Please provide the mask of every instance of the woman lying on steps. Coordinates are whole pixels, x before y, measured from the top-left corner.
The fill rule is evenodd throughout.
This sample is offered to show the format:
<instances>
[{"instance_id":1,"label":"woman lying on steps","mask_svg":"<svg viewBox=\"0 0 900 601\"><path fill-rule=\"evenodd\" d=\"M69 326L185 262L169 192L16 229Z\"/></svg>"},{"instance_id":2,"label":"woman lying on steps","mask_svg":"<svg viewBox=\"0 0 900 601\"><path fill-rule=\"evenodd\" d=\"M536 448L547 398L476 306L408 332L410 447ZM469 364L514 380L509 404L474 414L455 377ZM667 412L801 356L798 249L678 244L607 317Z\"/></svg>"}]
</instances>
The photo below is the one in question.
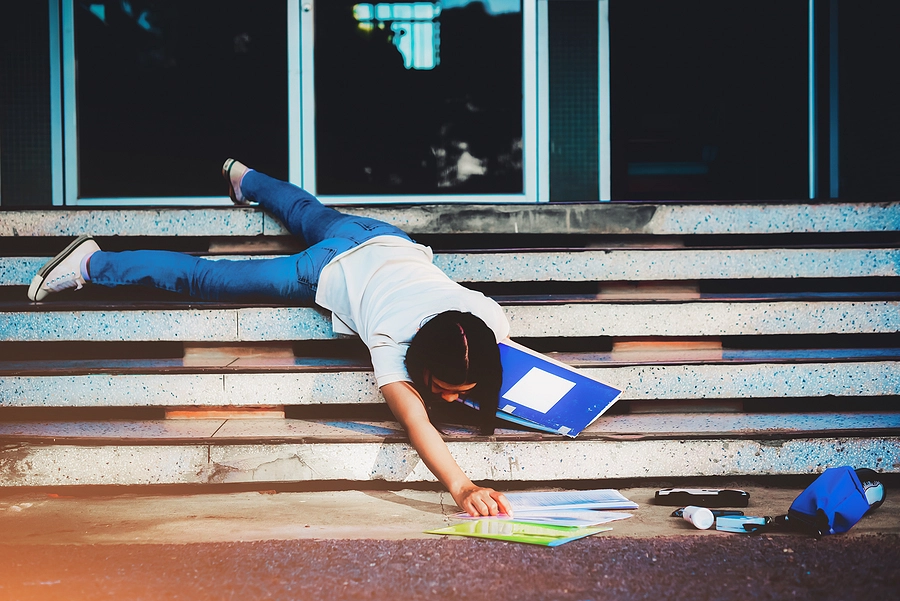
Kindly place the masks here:
<instances>
[{"instance_id":1,"label":"woman lying on steps","mask_svg":"<svg viewBox=\"0 0 900 601\"><path fill-rule=\"evenodd\" d=\"M39 270L27 291L31 301L40 301L52 292L81 287L87 282L108 287L138 285L173 291L211 301L317 304L332 312L334 332L359 335L370 351L376 381L391 410L406 431L416 451L462 509L472 515L494 515L511 511L505 496L494 489L476 486L461 470L429 418L449 411L474 412L467 405L478 405L477 420L483 433L492 434L501 381L501 367L497 343L508 336L510 326L501 308L492 299L454 283L432 263L432 249L415 243L400 229L375 219L346 215L321 204L313 195L291 184L273 179L229 158L222 168L234 204L245 205L254 200L278 218L307 248L297 255L261 260L210 260L168 251L104 252L90 236L81 236ZM454 402L463 394L471 403Z\"/></svg>"}]
</instances>

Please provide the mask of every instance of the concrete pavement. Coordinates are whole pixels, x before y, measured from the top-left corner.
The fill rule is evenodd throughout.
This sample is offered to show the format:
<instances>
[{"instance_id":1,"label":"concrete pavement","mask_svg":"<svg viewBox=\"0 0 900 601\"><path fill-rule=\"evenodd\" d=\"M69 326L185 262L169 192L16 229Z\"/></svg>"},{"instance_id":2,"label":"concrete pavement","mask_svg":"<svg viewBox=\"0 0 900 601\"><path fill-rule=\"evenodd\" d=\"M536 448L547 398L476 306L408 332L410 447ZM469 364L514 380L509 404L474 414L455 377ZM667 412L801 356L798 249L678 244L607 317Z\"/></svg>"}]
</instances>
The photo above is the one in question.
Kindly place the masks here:
<instances>
[{"instance_id":1,"label":"concrete pavement","mask_svg":"<svg viewBox=\"0 0 900 601\"><path fill-rule=\"evenodd\" d=\"M102 494L62 489L0 492L0 527L5 545L64 544L170 544L309 539L369 539L388 540L437 538L423 533L455 522L451 516L459 511L448 493L437 490L351 490L316 492L279 492L268 490L206 493L169 489L170 494L151 494L145 489L102 489ZM613 530L601 536L640 538L675 536L732 537L736 535L697 530L685 521L669 517L673 508L650 504L654 493L660 486L618 489L641 507L630 512L633 518L612 523ZM742 488L750 493L750 506L742 510L748 515L782 515L803 488L766 486L753 482L729 481L716 484L720 487ZM889 488L886 503L857 524L847 536L879 534L900 535L900 489Z\"/></svg>"}]
</instances>

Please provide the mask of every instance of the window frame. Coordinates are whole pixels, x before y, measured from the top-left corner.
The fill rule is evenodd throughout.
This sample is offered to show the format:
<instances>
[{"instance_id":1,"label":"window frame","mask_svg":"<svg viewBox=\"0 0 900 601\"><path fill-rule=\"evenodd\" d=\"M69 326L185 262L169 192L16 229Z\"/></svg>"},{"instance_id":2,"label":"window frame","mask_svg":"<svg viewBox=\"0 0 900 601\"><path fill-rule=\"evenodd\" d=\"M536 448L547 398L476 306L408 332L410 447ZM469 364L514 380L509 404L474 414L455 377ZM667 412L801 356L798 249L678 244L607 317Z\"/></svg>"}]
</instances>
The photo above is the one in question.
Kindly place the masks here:
<instances>
[{"instance_id":1,"label":"window frame","mask_svg":"<svg viewBox=\"0 0 900 601\"><path fill-rule=\"evenodd\" d=\"M325 195L318 196L324 203L334 205L357 204L380 204L489 203L549 202L549 115L547 82L548 76L547 47L547 0L522 0L523 35L523 192L519 194L483 194L463 195L458 193L427 195ZM304 0L300 12L299 36L300 40L300 99L302 123L299 129L302 137L300 141L292 142L297 129L291 130L292 148L299 147L302 158L299 174L290 181L317 195L316 175L314 59L314 0Z\"/></svg>"},{"instance_id":2,"label":"window frame","mask_svg":"<svg viewBox=\"0 0 900 601\"><path fill-rule=\"evenodd\" d=\"M549 132L547 38L547 0L522 0L523 31L523 193L507 195L379 195L323 196L322 202L333 205L353 204L498 203L549 202ZM51 104L58 113L59 149L52 158L54 171L53 204L69 206L226 206L232 204L227 196L142 197L79 197L79 166L74 14L75 0L50 0L51 58L51 79L61 85L51 87ZM316 194L315 116L313 67L314 35L313 26L314 0L285 0L287 9L288 67L285 77L288 85L288 146L289 181Z\"/></svg>"}]
</instances>

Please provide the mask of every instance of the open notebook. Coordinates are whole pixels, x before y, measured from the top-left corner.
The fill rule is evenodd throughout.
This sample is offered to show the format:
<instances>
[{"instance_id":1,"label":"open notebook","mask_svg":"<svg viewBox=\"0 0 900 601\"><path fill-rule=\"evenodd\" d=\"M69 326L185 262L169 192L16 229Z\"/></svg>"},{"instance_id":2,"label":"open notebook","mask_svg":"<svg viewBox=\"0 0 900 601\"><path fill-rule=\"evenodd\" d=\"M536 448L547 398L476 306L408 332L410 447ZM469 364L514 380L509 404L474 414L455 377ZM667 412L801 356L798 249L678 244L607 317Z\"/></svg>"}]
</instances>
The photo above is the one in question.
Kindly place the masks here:
<instances>
[{"instance_id":1,"label":"open notebook","mask_svg":"<svg viewBox=\"0 0 900 601\"><path fill-rule=\"evenodd\" d=\"M499 344L503 376L497 416L502 419L540 430L574 437L609 409L621 395L622 391L591 378L558 361L511 341L504 341Z\"/></svg>"}]
</instances>

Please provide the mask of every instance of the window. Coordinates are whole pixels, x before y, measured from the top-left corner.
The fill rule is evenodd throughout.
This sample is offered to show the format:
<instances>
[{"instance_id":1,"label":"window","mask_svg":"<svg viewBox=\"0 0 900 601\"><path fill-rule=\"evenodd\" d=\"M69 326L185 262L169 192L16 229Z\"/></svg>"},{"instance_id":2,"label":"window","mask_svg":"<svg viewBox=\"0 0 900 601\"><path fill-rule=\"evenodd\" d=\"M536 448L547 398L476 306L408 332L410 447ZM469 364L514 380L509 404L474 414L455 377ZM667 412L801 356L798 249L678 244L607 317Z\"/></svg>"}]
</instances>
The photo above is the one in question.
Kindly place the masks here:
<instances>
[{"instance_id":1,"label":"window","mask_svg":"<svg viewBox=\"0 0 900 601\"><path fill-rule=\"evenodd\" d=\"M836 92L829 99L837 105L827 113L839 119L829 131L839 136L828 160L832 173L828 173L829 187L822 181L819 196L852 200L893 201L900 184L900 113L897 109L895 68L900 60L900 39L897 35L897 24L900 19L900 3L892 2L851 3L833 1L820 11L834 27L836 36L829 35L829 40L837 43L836 54L839 62L830 69L834 81L822 81ZM823 173L829 167L820 160ZM820 159L825 159L829 153L820 152ZM823 131L823 142L828 139Z\"/></svg>"},{"instance_id":2,"label":"window","mask_svg":"<svg viewBox=\"0 0 900 601\"><path fill-rule=\"evenodd\" d=\"M78 190L69 190L69 204L84 199L115 199L192 197L225 196L219 170L224 159L232 155L279 178L287 179L287 59L286 6L283 1L219 0L194 1L166 0L122 2L110 1L65 3L74 24L74 59L69 64L77 63L77 80L69 91L78 110L67 113L67 141L77 145L77 177L68 177L67 188L77 178ZM75 160L70 152L68 174Z\"/></svg>"},{"instance_id":3,"label":"window","mask_svg":"<svg viewBox=\"0 0 900 601\"><path fill-rule=\"evenodd\" d=\"M405 195L522 195L525 191L523 160L523 12L520 0L449 0L439 3L359 3L352 0L330 0L314 4L314 96L303 96L314 103L314 154L303 154L311 160L303 185L324 196L389 195L394 198Z\"/></svg>"},{"instance_id":4,"label":"window","mask_svg":"<svg viewBox=\"0 0 900 601\"><path fill-rule=\"evenodd\" d=\"M749 2L642 0L611 0L609 13L612 140L612 198L627 200L666 200L670 199L729 200L805 199L809 197L808 80L808 3L765 0Z\"/></svg>"}]
</instances>

